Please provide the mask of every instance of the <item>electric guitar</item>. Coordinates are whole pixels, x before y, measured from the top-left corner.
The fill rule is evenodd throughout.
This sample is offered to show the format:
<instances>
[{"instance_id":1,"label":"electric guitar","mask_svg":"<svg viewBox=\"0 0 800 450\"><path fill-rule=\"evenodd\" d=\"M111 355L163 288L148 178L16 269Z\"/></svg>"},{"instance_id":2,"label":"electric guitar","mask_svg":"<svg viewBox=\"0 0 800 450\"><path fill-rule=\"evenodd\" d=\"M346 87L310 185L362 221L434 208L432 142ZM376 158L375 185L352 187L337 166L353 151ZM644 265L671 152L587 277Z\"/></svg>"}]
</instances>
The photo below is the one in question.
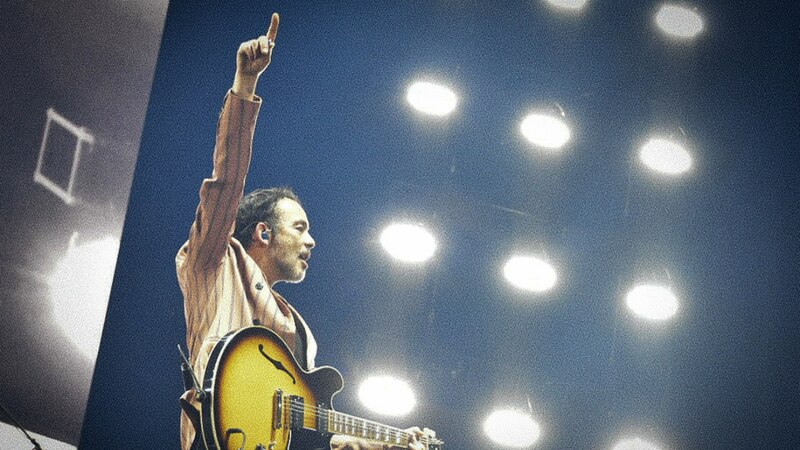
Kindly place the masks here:
<instances>
[{"instance_id":1,"label":"electric guitar","mask_svg":"<svg viewBox=\"0 0 800 450\"><path fill-rule=\"evenodd\" d=\"M301 368L283 340L272 331L262 326L252 326L229 333L217 343L210 356L203 380L204 398L201 403L201 431L204 444L207 450L330 450L330 441L333 435L346 435L386 444L393 447L408 448L411 436L402 430L334 411L331 406L332 397L341 390L343 383L342 375L333 367L321 367L308 372ZM421 441L428 450L442 450L443 441L433 438L423 437Z\"/></svg>"}]
</instances>

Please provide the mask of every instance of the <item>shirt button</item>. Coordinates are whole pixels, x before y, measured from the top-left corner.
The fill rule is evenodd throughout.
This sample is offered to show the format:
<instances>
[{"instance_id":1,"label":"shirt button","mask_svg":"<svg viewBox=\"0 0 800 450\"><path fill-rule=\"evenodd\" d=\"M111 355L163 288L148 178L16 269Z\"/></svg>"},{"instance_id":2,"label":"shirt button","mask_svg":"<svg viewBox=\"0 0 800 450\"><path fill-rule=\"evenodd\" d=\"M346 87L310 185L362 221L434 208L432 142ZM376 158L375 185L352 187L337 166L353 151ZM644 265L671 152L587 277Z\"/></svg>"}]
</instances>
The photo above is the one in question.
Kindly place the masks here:
<instances>
[{"instance_id":1,"label":"shirt button","mask_svg":"<svg viewBox=\"0 0 800 450\"><path fill-rule=\"evenodd\" d=\"M262 290L263 288L263 284L261 282L257 282L255 285L255 288L258 290Z\"/></svg>"}]
</instances>

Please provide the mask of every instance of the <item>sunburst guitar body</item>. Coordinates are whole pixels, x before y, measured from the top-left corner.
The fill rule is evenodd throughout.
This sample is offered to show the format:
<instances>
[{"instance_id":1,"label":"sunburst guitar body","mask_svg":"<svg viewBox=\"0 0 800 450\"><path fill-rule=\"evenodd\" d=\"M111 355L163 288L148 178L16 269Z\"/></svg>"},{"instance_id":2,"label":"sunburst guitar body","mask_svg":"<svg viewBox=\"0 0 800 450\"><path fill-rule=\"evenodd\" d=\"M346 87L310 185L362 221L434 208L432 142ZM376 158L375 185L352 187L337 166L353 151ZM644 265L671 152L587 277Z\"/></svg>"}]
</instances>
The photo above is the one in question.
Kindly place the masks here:
<instances>
[{"instance_id":1,"label":"sunburst guitar body","mask_svg":"<svg viewBox=\"0 0 800 450\"><path fill-rule=\"evenodd\" d=\"M387 444L396 448L409 448L410 435L402 430L333 411L331 404L332 398L343 387L343 380L339 372L331 367L321 367L308 372L301 368L282 339L266 327L252 326L232 332L218 342L210 356L203 382L204 399L201 405L201 435L207 450L329 450L332 436L341 434ZM442 441L434 438L422 438L428 450L442 450Z\"/></svg>"}]
</instances>

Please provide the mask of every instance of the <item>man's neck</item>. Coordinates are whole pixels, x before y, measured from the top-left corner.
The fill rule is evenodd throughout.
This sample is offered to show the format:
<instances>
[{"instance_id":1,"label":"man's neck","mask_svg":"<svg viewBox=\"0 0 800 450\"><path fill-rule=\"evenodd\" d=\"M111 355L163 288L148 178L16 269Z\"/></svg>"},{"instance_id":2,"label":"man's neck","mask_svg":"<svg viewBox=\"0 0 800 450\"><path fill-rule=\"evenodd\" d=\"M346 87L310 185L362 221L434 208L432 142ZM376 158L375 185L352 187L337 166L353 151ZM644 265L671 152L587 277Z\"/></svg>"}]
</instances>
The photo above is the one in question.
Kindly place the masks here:
<instances>
[{"instance_id":1,"label":"man's neck","mask_svg":"<svg viewBox=\"0 0 800 450\"><path fill-rule=\"evenodd\" d=\"M266 252L263 248L259 248L252 246L246 250L248 254L256 263L261 270L271 289L278 282L277 277L272 271L272 265L271 265Z\"/></svg>"}]
</instances>

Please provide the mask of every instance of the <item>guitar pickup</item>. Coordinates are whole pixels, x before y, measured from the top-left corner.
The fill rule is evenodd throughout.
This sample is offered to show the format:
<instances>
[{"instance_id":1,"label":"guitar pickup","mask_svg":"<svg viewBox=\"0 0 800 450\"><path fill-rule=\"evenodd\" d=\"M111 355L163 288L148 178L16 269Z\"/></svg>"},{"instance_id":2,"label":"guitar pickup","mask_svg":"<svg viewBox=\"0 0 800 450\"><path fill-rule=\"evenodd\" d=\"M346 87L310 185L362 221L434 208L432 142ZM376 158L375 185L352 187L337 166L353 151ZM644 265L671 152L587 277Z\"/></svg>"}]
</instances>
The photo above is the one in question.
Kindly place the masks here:
<instances>
[{"instance_id":1,"label":"guitar pickup","mask_svg":"<svg viewBox=\"0 0 800 450\"><path fill-rule=\"evenodd\" d=\"M327 435L331 434L329 419L330 419L328 412L327 413L328 405L322 403L317 404L316 425L316 429L319 433L323 435Z\"/></svg>"},{"instance_id":2,"label":"guitar pickup","mask_svg":"<svg viewBox=\"0 0 800 450\"><path fill-rule=\"evenodd\" d=\"M291 395L288 398L288 407L289 411L288 418L288 427L292 429L304 429L304 412L305 402L303 397ZM275 391L273 414L273 429L281 429L283 426L284 410L284 395L282 390L279 389Z\"/></svg>"},{"instance_id":3,"label":"guitar pickup","mask_svg":"<svg viewBox=\"0 0 800 450\"><path fill-rule=\"evenodd\" d=\"M293 395L289 397L290 412L289 416L290 420L289 424L292 429L304 429L304 398L299 396Z\"/></svg>"}]
</instances>

